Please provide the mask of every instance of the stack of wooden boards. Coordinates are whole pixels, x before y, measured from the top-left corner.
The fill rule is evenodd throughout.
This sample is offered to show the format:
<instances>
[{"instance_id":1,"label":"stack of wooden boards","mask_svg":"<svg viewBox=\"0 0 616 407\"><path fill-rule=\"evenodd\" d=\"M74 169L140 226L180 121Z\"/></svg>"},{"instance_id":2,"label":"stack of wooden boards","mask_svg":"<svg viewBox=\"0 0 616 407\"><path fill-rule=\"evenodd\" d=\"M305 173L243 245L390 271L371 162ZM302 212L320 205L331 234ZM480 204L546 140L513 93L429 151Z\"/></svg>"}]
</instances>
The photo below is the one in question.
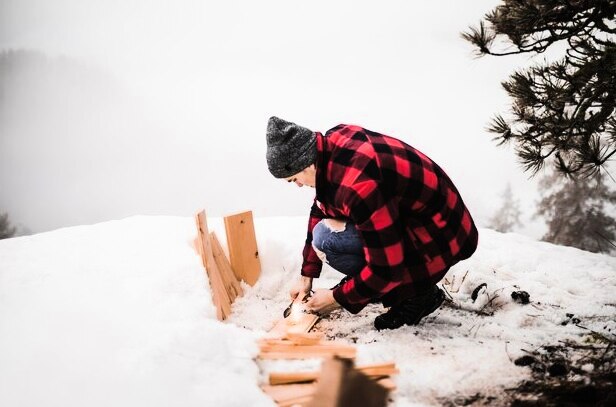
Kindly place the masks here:
<instances>
[{"instance_id":1,"label":"stack of wooden boards","mask_svg":"<svg viewBox=\"0 0 616 407\"><path fill-rule=\"evenodd\" d=\"M213 301L216 307L218 320L224 320L231 314L231 305L235 299L244 293L238 281L242 280L251 285L255 284L259 277L261 270L252 215L251 211L229 216L224 218L230 260L228 260L218 239L214 232L209 233L206 214L204 210L195 215L197 231L196 245L209 278Z\"/></svg>"},{"instance_id":2,"label":"stack of wooden boards","mask_svg":"<svg viewBox=\"0 0 616 407\"><path fill-rule=\"evenodd\" d=\"M339 341L326 341L322 333L309 333L320 317L313 314L303 313L292 318L281 319L260 343L259 359L295 359L324 358L321 371L291 372L274 372L269 374L269 383L262 388L280 406L329 407L382 407L386 405L388 393L396 388L390 376L399 373L394 362L353 367L357 348ZM231 313L231 305L237 297L243 295L241 280L253 286L258 279L261 271L252 215L250 211L224 217L229 255L229 261L215 233L209 232L205 211L200 211L195 217L198 232L195 242L208 276L218 319L224 321Z\"/></svg>"},{"instance_id":3,"label":"stack of wooden boards","mask_svg":"<svg viewBox=\"0 0 616 407\"><path fill-rule=\"evenodd\" d=\"M353 361L357 354L355 346L338 341L324 340L324 334L317 332L308 332L319 318L311 314L305 314L299 320L291 323L286 319L280 320L265 338L261 339L259 343L260 348L259 359L297 359L320 358L324 359L321 371L291 372L270 372L268 384L262 388L280 406L333 407L358 406L381 407L386 405L388 393L396 388L390 376L399 373L393 362L353 367Z\"/></svg>"}]
</instances>

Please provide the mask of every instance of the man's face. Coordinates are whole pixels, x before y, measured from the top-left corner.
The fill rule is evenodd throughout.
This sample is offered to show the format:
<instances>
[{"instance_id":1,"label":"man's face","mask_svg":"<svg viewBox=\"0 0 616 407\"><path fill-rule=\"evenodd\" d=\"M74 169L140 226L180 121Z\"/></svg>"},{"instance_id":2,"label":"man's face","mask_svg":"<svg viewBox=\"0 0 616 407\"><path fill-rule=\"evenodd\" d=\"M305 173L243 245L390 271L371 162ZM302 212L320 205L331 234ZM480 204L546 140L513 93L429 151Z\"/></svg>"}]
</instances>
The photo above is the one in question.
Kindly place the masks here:
<instances>
[{"instance_id":1,"label":"man's face","mask_svg":"<svg viewBox=\"0 0 616 407\"><path fill-rule=\"evenodd\" d=\"M314 164L306 168L302 171L290 177L284 178L289 182L295 183L298 187L302 187L304 185L314 188L316 183L316 169Z\"/></svg>"}]
</instances>

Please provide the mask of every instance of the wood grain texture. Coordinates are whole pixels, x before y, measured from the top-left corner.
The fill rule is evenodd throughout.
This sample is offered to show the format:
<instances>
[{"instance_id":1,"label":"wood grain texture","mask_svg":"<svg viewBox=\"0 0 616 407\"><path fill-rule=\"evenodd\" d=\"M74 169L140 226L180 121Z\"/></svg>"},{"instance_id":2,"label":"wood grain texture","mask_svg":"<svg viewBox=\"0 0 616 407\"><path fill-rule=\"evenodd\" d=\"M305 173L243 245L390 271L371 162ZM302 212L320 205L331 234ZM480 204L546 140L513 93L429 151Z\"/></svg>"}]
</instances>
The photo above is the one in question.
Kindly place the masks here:
<instances>
[{"instance_id":1,"label":"wood grain texture","mask_svg":"<svg viewBox=\"0 0 616 407\"><path fill-rule=\"evenodd\" d=\"M386 407L389 390L360 372L354 369L351 361L337 358L333 358L324 361L312 400L304 405L307 407L353 407L357 406L368 407Z\"/></svg>"},{"instance_id":2,"label":"wood grain texture","mask_svg":"<svg viewBox=\"0 0 616 407\"><path fill-rule=\"evenodd\" d=\"M220 273L226 290L232 303L238 296L243 295L243 291L239 282L235 274L232 269L231 265L224 252L219 240L214 232L210 232L210 238L213 255L218 269Z\"/></svg>"},{"instance_id":3,"label":"wood grain texture","mask_svg":"<svg viewBox=\"0 0 616 407\"><path fill-rule=\"evenodd\" d=\"M205 211L200 211L195 217L198 234L197 238L200 254L209 279L213 302L216 308L217 318L222 321L230 315L231 311L231 301L225 288L225 286L217 266L212 250Z\"/></svg>"},{"instance_id":4,"label":"wood grain texture","mask_svg":"<svg viewBox=\"0 0 616 407\"><path fill-rule=\"evenodd\" d=\"M354 346L333 341L324 342L314 345L296 345L288 341L281 341L278 343L260 343L260 349L259 358L264 359L299 359L316 358L337 356L342 358L349 359L355 358L357 351Z\"/></svg>"},{"instance_id":5,"label":"wood grain texture","mask_svg":"<svg viewBox=\"0 0 616 407\"><path fill-rule=\"evenodd\" d=\"M319 376L319 371L309 371L307 372L271 372L269 375L269 384L273 385L290 384L294 383L311 382L317 380ZM374 364L354 367L356 370L373 379L379 379L399 373L399 370L395 367L395 363L392 362L388 363Z\"/></svg>"},{"instance_id":6,"label":"wood grain texture","mask_svg":"<svg viewBox=\"0 0 616 407\"><path fill-rule=\"evenodd\" d=\"M322 341L325 336L323 332L305 332L307 333L299 332L291 332L287 331L286 339L297 345L305 345L316 344Z\"/></svg>"},{"instance_id":7,"label":"wood grain texture","mask_svg":"<svg viewBox=\"0 0 616 407\"><path fill-rule=\"evenodd\" d=\"M262 386L263 391L268 395L280 406L286 406L303 405L311 400L316 387L313 382L306 384L296 384L273 386L269 385Z\"/></svg>"},{"instance_id":8,"label":"wood grain texture","mask_svg":"<svg viewBox=\"0 0 616 407\"><path fill-rule=\"evenodd\" d=\"M393 362L365 365L358 367L353 367L352 360L333 357L325 360L319 372L291 372L270 374L270 385L261 386L265 393L272 397L278 406L331 407L349 407L362 406L382 407L386 405L388 393L396 389L396 385L391 378L369 376L366 372L390 373L394 374L398 372ZM297 382L289 382L293 379Z\"/></svg>"},{"instance_id":9,"label":"wood grain texture","mask_svg":"<svg viewBox=\"0 0 616 407\"><path fill-rule=\"evenodd\" d=\"M238 279L242 280L252 286L256 283L261 273L261 267L255 233L252 211L249 211L238 214L224 217L230 261L232 268Z\"/></svg>"}]
</instances>

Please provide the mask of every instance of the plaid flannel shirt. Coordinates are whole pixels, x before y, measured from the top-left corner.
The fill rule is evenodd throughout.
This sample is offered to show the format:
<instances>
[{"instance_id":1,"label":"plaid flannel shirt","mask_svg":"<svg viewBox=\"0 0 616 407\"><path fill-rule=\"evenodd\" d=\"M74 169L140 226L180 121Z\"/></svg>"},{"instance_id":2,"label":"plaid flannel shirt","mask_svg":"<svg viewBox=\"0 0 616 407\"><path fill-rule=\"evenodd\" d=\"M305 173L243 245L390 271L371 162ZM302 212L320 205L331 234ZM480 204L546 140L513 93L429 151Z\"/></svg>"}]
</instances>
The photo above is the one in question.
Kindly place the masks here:
<instances>
[{"instance_id":1,"label":"plaid flannel shirt","mask_svg":"<svg viewBox=\"0 0 616 407\"><path fill-rule=\"evenodd\" d=\"M341 124L329 130L325 136L317 132L316 197L311 209L306 242L303 252L302 275L312 277L320 276L322 263L312 247L312 229L322 218L338 218L354 223L364 243L365 266L359 274L334 290L334 297L341 306L353 313L359 312L372 299L379 298L388 307L439 281L453 264L470 256L477 247L478 233L470 214L455 186L443 170L423 153L399 140L357 126Z\"/></svg>"}]
</instances>

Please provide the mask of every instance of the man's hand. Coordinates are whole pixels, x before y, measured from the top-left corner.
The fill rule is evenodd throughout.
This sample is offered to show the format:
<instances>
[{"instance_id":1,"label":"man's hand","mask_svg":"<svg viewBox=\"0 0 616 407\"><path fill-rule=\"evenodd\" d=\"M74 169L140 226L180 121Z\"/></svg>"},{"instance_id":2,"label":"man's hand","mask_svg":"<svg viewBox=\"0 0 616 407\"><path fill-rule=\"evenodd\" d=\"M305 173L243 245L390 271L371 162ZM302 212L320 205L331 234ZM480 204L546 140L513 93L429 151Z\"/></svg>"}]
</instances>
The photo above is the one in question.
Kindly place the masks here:
<instances>
[{"instance_id":1,"label":"man's hand","mask_svg":"<svg viewBox=\"0 0 616 407\"><path fill-rule=\"evenodd\" d=\"M296 282L292 288L289 293L292 300L297 300L295 299L303 300L310 292L312 288L312 277L301 276L301 278Z\"/></svg>"},{"instance_id":2,"label":"man's hand","mask_svg":"<svg viewBox=\"0 0 616 407\"><path fill-rule=\"evenodd\" d=\"M337 309L342 307L336 302L333 296L333 291L328 289L319 289L314 292L310 300L306 302L306 309L313 312L320 316L324 316Z\"/></svg>"}]
</instances>

